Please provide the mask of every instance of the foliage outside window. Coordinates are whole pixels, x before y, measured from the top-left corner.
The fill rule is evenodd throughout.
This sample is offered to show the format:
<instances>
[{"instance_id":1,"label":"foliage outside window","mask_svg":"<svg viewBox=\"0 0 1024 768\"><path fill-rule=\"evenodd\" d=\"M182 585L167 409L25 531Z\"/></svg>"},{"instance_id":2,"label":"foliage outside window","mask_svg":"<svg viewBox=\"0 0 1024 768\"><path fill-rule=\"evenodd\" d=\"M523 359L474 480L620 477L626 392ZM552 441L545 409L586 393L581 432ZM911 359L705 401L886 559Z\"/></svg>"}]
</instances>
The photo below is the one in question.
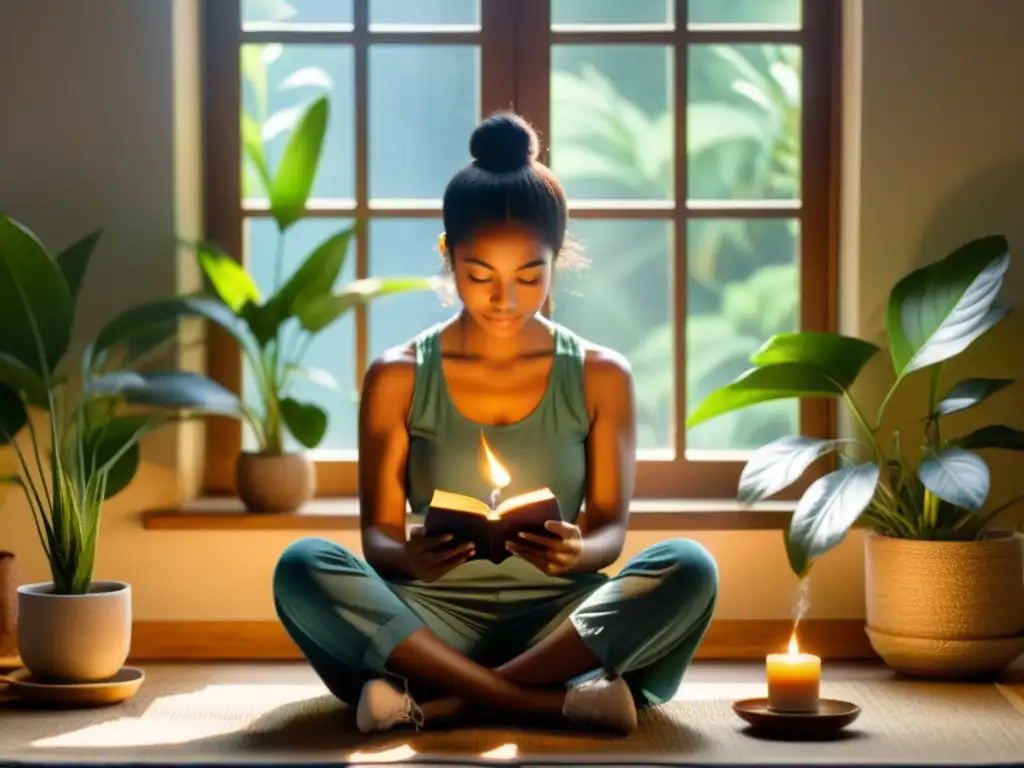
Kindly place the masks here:
<instances>
[{"instance_id":1,"label":"foliage outside window","mask_svg":"<svg viewBox=\"0 0 1024 768\"><path fill-rule=\"evenodd\" d=\"M499 103L533 121L546 145L546 160L566 185L573 213L571 235L585 247L591 265L557 275L552 317L585 337L623 352L633 367L639 396L639 496L731 496L748 453L788 434L829 435L825 411L790 401L760 404L685 431L684 420L703 399L750 367L750 356L775 333L828 329L828 134L831 18L817 4L791 0L630 0L416 0L228 0L240 49L234 72L211 73L211 89L234 82L237 110L264 141L273 164L307 104L326 95L333 113L307 217L294 226L284 256L286 271L330 232L364 219L352 257L338 281L442 270L435 243L441 229L439 199L448 177L468 160L467 138L477 121ZM441 296L428 292L391 297L361 309L312 342L306 361L341 387L331 395L316 380L296 383L296 398L331 404L329 425L317 457L328 469L322 493L353 492L358 385L368 360L454 312ZM222 138L234 129L240 180L237 200L217 200L217 233L236 236L258 286L273 285L274 231L253 166L243 161L240 130L222 124L210 133ZM214 432L213 441L252 445L252 437L235 427ZM534 64L515 68L509 51L538 56L550 62L546 74ZM255 384L234 368L228 383L246 390Z\"/></svg>"}]
</instances>

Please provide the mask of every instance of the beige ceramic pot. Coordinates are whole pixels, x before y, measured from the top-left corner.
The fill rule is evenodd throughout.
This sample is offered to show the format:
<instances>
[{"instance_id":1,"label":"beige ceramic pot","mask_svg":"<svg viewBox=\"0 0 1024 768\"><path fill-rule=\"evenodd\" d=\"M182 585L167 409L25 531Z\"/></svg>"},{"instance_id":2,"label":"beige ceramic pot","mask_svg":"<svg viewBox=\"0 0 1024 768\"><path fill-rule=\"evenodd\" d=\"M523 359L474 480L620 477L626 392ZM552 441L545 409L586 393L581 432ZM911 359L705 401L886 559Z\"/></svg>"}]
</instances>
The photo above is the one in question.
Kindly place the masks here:
<instances>
[{"instance_id":1,"label":"beige ceramic pot","mask_svg":"<svg viewBox=\"0 0 1024 768\"><path fill-rule=\"evenodd\" d=\"M282 513L295 511L316 494L316 480L314 462L304 453L289 453L278 455L268 455L244 452L239 456L236 468L236 482L238 495L250 512Z\"/></svg>"},{"instance_id":2,"label":"beige ceramic pot","mask_svg":"<svg viewBox=\"0 0 1024 768\"><path fill-rule=\"evenodd\" d=\"M1024 537L1014 532L999 532L977 541L965 542L920 541L893 538L871 533L866 537L865 586L867 631L874 648L890 667L909 674L932 677L968 677L1000 671L1024 651Z\"/></svg>"},{"instance_id":3,"label":"beige ceramic pot","mask_svg":"<svg viewBox=\"0 0 1024 768\"><path fill-rule=\"evenodd\" d=\"M113 677L124 665L130 650L132 630L131 587L126 583L114 581L94 581L88 593L81 595L54 595L52 581L18 586L18 614L17 637L22 662L36 680L58 682L95 682Z\"/></svg>"}]
</instances>

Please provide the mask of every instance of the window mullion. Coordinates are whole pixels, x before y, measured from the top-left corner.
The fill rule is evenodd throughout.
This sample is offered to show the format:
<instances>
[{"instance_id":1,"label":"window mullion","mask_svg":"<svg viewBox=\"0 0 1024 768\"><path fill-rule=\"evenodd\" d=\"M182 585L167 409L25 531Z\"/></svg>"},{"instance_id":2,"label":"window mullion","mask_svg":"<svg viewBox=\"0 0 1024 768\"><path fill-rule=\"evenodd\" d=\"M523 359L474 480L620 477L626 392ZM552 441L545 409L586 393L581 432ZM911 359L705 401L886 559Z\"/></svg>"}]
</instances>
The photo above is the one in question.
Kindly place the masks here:
<instances>
[{"instance_id":1,"label":"window mullion","mask_svg":"<svg viewBox=\"0 0 1024 768\"><path fill-rule=\"evenodd\" d=\"M496 111L515 109L517 68L516 63L516 21L518 10L517 0L481 0L481 48L480 57L481 65L479 102L481 117Z\"/></svg>"},{"instance_id":2,"label":"window mullion","mask_svg":"<svg viewBox=\"0 0 1024 768\"><path fill-rule=\"evenodd\" d=\"M369 230L373 223L369 221L369 187L368 177L369 155L369 75L368 71L369 43L369 0L354 0L353 10L354 34L355 158L355 220L361 224L353 239L355 251L355 275L358 280L367 277L369 270ZM368 363L369 347L367 309L363 305L355 308L354 322L355 350L355 385L359 390Z\"/></svg>"},{"instance_id":3,"label":"window mullion","mask_svg":"<svg viewBox=\"0 0 1024 768\"><path fill-rule=\"evenodd\" d=\"M516 71L515 94L515 109L529 120L536 130L540 141L540 161L550 164L550 111L551 51L550 10L551 0L514 0L518 10L515 28Z\"/></svg>"},{"instance_id":4,"label":"window mullion","mask_svg":"<svg viewBox=\"0 0 1024 768\"><path fill-rule=\"evenodd\" d=\"M674 387L674 401L672 411L674 459L672 463L678 467L685 462L686 436L687 347L686 342L688 271L688 156L687 147L688 57L688 1L678 0L674 3L674 44L672 49L674 98L672 108L674 112L673 155L673 192L675 211L672 253L672 300Z\"/></svg>"}]
</instances>

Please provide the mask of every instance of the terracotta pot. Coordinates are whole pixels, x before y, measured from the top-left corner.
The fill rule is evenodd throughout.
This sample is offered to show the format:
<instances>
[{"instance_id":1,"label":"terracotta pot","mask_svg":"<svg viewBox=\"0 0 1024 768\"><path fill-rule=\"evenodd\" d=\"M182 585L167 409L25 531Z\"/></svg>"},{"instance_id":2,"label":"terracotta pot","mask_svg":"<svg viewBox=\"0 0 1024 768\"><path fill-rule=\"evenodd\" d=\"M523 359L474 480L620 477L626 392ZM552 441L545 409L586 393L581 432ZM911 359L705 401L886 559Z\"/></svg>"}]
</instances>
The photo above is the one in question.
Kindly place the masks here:
<instances>
[{"instance_id":1,"label":"terracotta pot","mask_svg":"<svg viewBox=\"0 0 1024 768\"><path fill-rule=\"evenodd\" d=\"M131 585L122 582L97 580L92 583L88 593L80 595L54 594L52 581L18 586L18 643L23 664L37 680L53 682L93 682L111 678L122 668L129 654L132 632Z\"/></svg>"},{"instance_id":2,"label":"terracotta pot","mask_svg":"<svg viewBox=\"0 0 1024 768\"><path fill-rule=\"evenodd\" d=\"M959 542L904 540L871 533L866 537L865 584L867 630L876 651L892 668L911 674L939 677L954 677L999 671L1024 651L1024 537L1014 532L997 532L977 541Z\"/></svg>"},{"instance_id":3,"label":"terracotta pot","mask_svg":"<svg viewBox=\"0 0 1024 768\"><path fill-rule=\"evenodd\" d=\"M16 559L13 553L0 550L0 666L4 665L5 661L12 660L17 656L17 627L18 611Z\"/></svg>"},{"instance_id":4,"label":"terracotta pot","mask_svg":"<svg viewBox=\"0 0 1024 768\"><path fill-rule=\"evenodd\" d=\"M315 465L306 453L289 453L278 455L270 455L244 452L239 455L236 467L236 482L238 495L250 512L283 513L295 511L315 495L316 487Z\"/></svg>"}]
</instances>

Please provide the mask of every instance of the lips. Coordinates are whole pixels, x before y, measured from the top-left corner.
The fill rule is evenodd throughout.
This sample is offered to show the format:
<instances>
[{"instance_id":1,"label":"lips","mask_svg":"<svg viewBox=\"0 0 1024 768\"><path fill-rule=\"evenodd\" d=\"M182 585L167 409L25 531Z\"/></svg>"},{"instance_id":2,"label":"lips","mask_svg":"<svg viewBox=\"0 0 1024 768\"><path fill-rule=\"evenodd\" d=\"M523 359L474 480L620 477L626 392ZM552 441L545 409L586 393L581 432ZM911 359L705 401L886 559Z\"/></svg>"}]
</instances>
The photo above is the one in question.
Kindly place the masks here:
<instances>
[{"instance_id":1,"label":"lips","mask_svg":"<svg viewBox=\"0 0 1024 768\"><path fill-rule=\"evenodd\" d=\"M508 327L513 325L518 321L518 317L513 317L503 316L499 317L493 316L488 316L487 319L488 323L498 327Z\"/></svg>"}]
</instances>

